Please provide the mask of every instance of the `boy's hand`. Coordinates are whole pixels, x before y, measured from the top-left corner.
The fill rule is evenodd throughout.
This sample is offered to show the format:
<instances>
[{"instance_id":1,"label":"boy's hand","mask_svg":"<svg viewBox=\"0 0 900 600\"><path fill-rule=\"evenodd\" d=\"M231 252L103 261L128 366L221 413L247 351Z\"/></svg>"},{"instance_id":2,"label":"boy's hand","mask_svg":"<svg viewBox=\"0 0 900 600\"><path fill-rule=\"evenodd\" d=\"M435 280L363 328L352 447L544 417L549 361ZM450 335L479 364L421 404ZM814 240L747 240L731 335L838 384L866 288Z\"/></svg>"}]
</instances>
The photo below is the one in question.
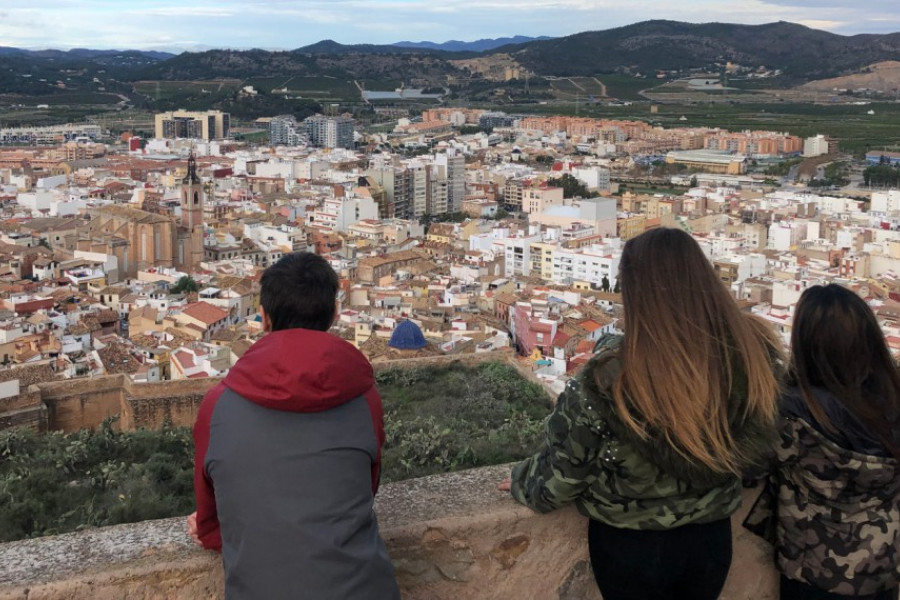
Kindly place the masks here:
<instances>
[{"instance_id":1,"label":"boy's hand","mask_svg":"<svg viewBox=\"0 0 900 600\"><path fill-rule=\"evenodd\" d=\"M195 511L188 516L186 520L187 524L188 533L193 542L197 545L202 547L202 543L198 536L197 525L197 512Z\"/></svg>"},{"instance_id":2,"label":"boy's hand","mask_svg":"<svg viewBox=\"0 0 900 600\"><path fill-rule=\"evenodd\" d=\"M503 491L509 491L511 486L511 478L507 478L499 484L497 488L498 490Z\"/></svg>"}]
</instances>

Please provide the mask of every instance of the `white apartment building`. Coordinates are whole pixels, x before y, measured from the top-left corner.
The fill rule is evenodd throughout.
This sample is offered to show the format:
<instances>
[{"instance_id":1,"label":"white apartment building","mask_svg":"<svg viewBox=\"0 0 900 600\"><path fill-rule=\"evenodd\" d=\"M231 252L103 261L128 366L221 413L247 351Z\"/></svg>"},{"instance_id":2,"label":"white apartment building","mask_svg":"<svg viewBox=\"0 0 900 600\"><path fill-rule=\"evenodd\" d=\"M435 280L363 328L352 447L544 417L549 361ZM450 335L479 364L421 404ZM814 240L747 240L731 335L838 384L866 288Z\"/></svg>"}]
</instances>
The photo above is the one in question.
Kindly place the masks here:
<instances>
[{"instance_id":1,"label":"white apartment building","mask_svg":"<svg viewBox=\"0 0 900 600\"><path fill-rule=\"evenodd\" d=\"M334 148L354 148L354 136L355 120L350 117L335 117L320 115L316 115L307 118L304 122L309 143L317 147Z\"/></svg>"},{"instance_id":2,"label":"white apartment building","mask_svg":"<svg viewBox=\"0 0 900 600\"><path fill-rule=\"evenodd\" d=\"M595 289L600 289L604 276L608 279L610 290L614 287L618 272L621 255L621 247L616 248L605 244L592 246L588 248L573 250L558 247L553 253L553 282L567 285L577 281L589 283Z\"/></svg>"},{"instance_id":3,"label":"white apartment building","mask_svg":"<svg viewBox=\"0 0 900 600\"><path fill-rule=\"evenodd\" d=\"M772 288L773 294L772 305L779 307L789 307L794 305L799 301L800 297L807 287L816 283L800 279L802 280L777 280L773 281Z\"/></svg>"},{"instance_id":4,"label":"white apartment building","mask_svg":"<svg viewBox=\"0 0 900 600\"><path fill-rule=\"evenodd\" d=\"M465 162L463 155L451 147L446 152L435 155L433 165L433 180L442 180L446 182L446 208L443 212L457 212L462 210L462 206L466 193ZM440 206L440 200L433 201L434 206ZM442 214L439 212L430 212L430 214Z\"/></svg>"},{"instance_id":5,"label":"white apartment building","mask_svg":"<svg viewBox=\"0 0 900 600\"><path fill-rule=\"evenodd\" d=\"M522 210L527 213L540 213L550 206L557 205L562 205L564 202L564 192L563 188L555 187L543 187L539 188L529 187L525 187L522 191Z\"/></svg>"},{"instance_id":6,"label":"white apartment building","mask_svg":"<svg viewBox=\"0 0 900 600\"><path fill-rule=\"evenodd\" d=\"M814 157L827 154L829 149L828 139L822 134L812 137L804 139L803 156L806 157Z\"/></svg>"},{"instance_id":7,"label":"white apartment building","mask_svg":"<svg viewBox=\"0 0 900 600\"><path fill-rule=\"evenodd\" d=\"M896 211L900 211L900 190L891 189L893 190L879 191L873 192L871 196L870 212L874 214L885 215Z\"/></svg>"},{"instance_id":8,"label":"white apartment building","mask_svg":"<svg viewBox=\"0 0 900 600\"><path fill-rule=\"evenodd\" d=\"M505 258L504 267L504 276L508 277L516 275L525 276L531 275L531 244L536 243L541 241L541 236L538 234L509 238L504 238L496 241L503 247L502 254Z\"/></svg>"},{"instance_id":9,"label":"white apartment building","mask_svg":"<svg viewBox=\"0 0 900 600\"><path fill-rule=\"evenodd\" d=\"M601 198L578 199L568 204L547 206L542 212L528 214L529 222L548 226L559 226L568 227L576 223L583 223L594 228L595 234L607 237L614 237L617 233L617 221L616 202L614 198Z\"/></svg>"},{"instance_id":10,"label":"white apartment building","mask_svg":"<svg viewBox=\"0 0 900 600\"><path fill-rule=\"evenodd\" d=\"M611 190L611 185L610 172L608 168L597 166L590 166L586 167L576 167L571 170L571 174L584 184L589 190L606 191Z\"/></svg>"},{"instance_id":11,"label":"white apartment building","mask_svg":"<svg viewBox=\"0 0 900 600\"><path fill-rule=\"evenodd\" d=\"M309 214L309 224L322 226L335 231L344 232L352 224L361 220L378 219L378 204L370 197L351 198L347 196L325 200L320 208Z\"/></svg>"},{"instance_id":12,"label":"white apartment building","mask_svg":"<svg viewBox=\"0 0 900 600\"><path fill-rule=\"evenodd\" d=\"M807 223L795 221L782 221L773 223L769 226L768 241L768 248L780 251L789 251L796 247L800 242L807 239Z\"/></svg>"}]
</instances>

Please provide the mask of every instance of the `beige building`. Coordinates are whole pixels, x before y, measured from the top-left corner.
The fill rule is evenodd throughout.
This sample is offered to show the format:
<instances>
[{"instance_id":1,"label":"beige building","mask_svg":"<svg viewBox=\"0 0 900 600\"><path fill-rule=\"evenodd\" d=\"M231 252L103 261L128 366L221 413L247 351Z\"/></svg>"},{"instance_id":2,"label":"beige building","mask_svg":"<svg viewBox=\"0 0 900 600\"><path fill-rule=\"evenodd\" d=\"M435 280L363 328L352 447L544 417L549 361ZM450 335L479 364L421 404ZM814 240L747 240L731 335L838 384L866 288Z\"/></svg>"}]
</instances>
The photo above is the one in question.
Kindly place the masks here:
<instances>
[{"instance_id":1,"label":"beige building","mask_svg":"<svg viewBox=\"0 0 900 600\"><path fill-rule=\"evenodd\" d=\"M522 190L522 196L521 205L523 211L530 214L543 212L548 207L552 205L562 205L564 200L564 190L560 187L527 187Z\"/></svg>"},{"instance_id":2,"label":"beige building","mask_svg":"<svg viewBox=\"0 0 900 600\"><path fill-rule=\"evenodd\" d=\"M736 175L744 173L746 164L746 157L743 155L713 150L690 150L686 151L673 151L668 153L666 157L666 164L684 164L690 169L696 169L703 172Z\"/></svg>"},{"instance_id":3,"label":"beige building","mask_svg":"<svg viewBox=\"0 0 900 600\"><path fill-rule=\"evenodd\" d=\"M209 140L227 138L230 132L230 115L217 110L201 112L179 110L155 115L155 137L172 139L179 138L189 138Z\"/></svg>"},{"instance_id":4,"label":"beige building","mask_svg":"<svg viewBox=\"0 0 900 600\"><path fill-rule=\"evenodd\" d=\"M203 239L204 232L203 225L204 194L200 180L196 173L194 157L190 156L188 162L188 174L182 181L181 191L180 220L171 215L162 215L141 210L132 206L115 204L103 206L97 209L85 235L78 240L77 249L116 257L119 266L116 281L128 277L136 277L138 272L154 267L172 267L190 272L198 268L204 256Z\"/></svg>"}]
</instances>

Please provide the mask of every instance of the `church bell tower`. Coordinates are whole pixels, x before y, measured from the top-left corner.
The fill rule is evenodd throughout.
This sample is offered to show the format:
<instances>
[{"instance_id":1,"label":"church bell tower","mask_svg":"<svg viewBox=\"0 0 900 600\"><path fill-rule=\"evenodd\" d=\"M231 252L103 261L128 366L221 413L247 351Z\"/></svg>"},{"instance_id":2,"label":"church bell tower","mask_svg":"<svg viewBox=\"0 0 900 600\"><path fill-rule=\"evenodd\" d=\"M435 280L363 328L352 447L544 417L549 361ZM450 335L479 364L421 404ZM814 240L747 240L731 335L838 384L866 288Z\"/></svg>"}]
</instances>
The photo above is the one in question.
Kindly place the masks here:
<instances>
[{"instance_id":1,"label":"church bell tower","mask_svg":"<svg viewBox=\"0 0 900 600\"><path fill-rule=\"evenodd\" d=\"M180 205L181 213L179 255L180 261L183 266L192 270L199 268L200 264L203 259L203 219L204 195L202 183L196 171L196 161L192 150L188 159L187 175L182 179Z\"/></svg>"}]
</instances>

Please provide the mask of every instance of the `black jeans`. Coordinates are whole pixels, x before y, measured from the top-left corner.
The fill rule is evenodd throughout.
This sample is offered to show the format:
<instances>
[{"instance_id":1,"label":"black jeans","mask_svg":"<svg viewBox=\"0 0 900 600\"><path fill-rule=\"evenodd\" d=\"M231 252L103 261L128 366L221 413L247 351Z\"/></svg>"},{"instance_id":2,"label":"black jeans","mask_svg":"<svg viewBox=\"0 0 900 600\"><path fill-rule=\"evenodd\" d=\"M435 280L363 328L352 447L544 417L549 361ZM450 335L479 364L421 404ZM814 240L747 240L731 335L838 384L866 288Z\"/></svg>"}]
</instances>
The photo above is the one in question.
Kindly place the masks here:
<instances>
[{"instance_id":1,"label":"black jeans","mask_svg":"<svg viewBox=\"0 0 900 600\"><path fill-rule=\"evenodd\" d=\"M732 558L731 524L729 519L723 519L709 524L689 525L669 530L660 531L620 529L590 519L588 534L591 563L597 584L605 600L716 600L724 585Z\"/></svg>"},{"instance_id":2,"label":"black jeans","mask_svg":"<svg viewBox=\"0 0 900 600\"><path fill-rule=\"evenodd\" d=\"M870 595L854 596L839 595L825 591L805 583L790 579L781 574L780 581L780 600L896 600L898 597L898 588Z\"/></svg>"}]
</instances>

